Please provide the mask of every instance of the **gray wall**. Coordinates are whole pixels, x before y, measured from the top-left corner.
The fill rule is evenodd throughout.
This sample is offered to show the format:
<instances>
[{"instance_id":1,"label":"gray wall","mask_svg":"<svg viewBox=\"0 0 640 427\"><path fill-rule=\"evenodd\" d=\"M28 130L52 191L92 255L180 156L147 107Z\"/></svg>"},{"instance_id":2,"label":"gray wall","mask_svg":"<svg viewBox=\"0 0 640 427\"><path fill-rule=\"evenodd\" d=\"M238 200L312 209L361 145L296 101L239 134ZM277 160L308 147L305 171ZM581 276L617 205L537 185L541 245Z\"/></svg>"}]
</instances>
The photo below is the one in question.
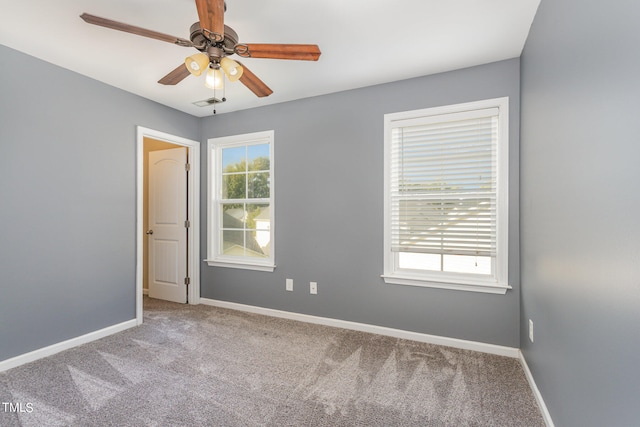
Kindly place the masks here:
<instances>
[{"instance_id":1,"label":"gray wall","mask_svg":"<svg viewBox=\"0 0 640 427\"><path fill-rule=\"evenodd\" d=\"M201 270L201 297L358 322L513 347L519 347L518 171L519 103L519 59L515 59L483 66L430 76L210 117L202 121L203 142L212 137L275 129L276 271L271 273L203 266ZM496 295L385 284L380 277L383 269L383 114L478 100L503 96L510 96L511 185L511 256L510 281L514 288L505 295ZM309 281L318 281L318 295L309 295ZM294 279L294 292L285 292L285 278ZM202 254L206 254L207 228L203 223ZM203 196L201 217L206 218L206 200ZM208 187L204 174L202 184L204 196ZM207 170L204 153L202 170Z\"/></svg>"},{"instance_id":2,"label":"gray wall","mask_svg":"<svg viewBox=\"0 0 640 427\"><path fill-rule=\"evenodd\" d=\"M564 0L542 0L522 57L521 213L522 311L522 349L556 426L637 426L640 422L640 244L640 120L638 112L640 64L639 45L640 4L636 1ZM528 341L527 324L529 318L534 320L534 344Z\"/></svg>"},{"instance_id":3,"label":"gray wall","mask_svg":"<svg viewBox=\"0 0 640 427\"><path fill-rule=\"evenodd\" d=\"M136 124L196 140L200 139L198 119L44 62L0 45L0 226L0 361L5 359L135 318L135 200Z\"/></svg>"}]
</instances>

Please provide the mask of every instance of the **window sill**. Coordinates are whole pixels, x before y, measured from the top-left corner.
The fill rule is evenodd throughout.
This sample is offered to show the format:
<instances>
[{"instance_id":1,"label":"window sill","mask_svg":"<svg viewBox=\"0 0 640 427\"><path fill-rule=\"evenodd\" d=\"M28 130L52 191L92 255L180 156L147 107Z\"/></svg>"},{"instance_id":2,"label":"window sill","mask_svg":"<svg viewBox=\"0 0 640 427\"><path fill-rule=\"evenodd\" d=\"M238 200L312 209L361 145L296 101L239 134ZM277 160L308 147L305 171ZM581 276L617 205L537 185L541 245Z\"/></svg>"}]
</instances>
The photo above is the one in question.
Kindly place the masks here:
<instances>
[{"instance_id":1,"label":"window sill","mask_svg":"<svg viewBox=\"0 0 640 427\"><path fill-rule=\"evenodd\" d=\"M252 264L236 262L229 261L211 260L204 260L209 266L214 267L218 267L233 268L251 270L257 271L272 272L275 270L276 266L273 264Z\"/></svg>"},{"instance_id":2,"label":"window sill","mask_svg":"<svg viewBox=\"0 0 640 427\"><path fill-rule=\"evenodd\" d=\"M468 283L456 283L438 282L400 276L394 275L382 275L382 277L387 284L393 284L424 287L474 292L506 295L507 290L512 289L510 286L487 283L476 283L472 284Z\"/></svg>"}]
</instances>

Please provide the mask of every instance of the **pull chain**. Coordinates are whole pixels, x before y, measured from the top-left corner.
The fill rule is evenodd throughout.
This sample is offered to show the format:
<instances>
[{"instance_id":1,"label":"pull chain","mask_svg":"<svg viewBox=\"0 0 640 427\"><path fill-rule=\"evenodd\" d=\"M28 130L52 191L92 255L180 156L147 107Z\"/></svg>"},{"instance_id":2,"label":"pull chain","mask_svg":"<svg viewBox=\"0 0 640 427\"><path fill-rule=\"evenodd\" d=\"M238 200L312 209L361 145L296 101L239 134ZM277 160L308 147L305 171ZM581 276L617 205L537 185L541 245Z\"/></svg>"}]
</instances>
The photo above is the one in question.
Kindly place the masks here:
<instances>
[{"instance_id":1,"label":"pull chain","mask_svg":"<svg viewBox=\"0 0 640 427\"><path fill-rule=\"evenodd\" d=\"M221 100L221 102L225 102L226 100L226 85L224 85L224 75L222 76L223 86L223 96ZM213 89L214 91L213 97L214 99L214 105L213 114L215 115L217 111L215 106L217 102L216 91L215 85Z\"/></svg>"},{"instance_id":2,"label":"pull chain","mask_svg":"<svg viewBox=\"0 0 640 427\"><path fill-rule=\"evenodd\" d=\"M213 114L216 115L216 106L215 102L216 96L216 90L214 85L213 92L214 98L214 102L213 106L214 104Z\"/></svg>"}]
</instances>

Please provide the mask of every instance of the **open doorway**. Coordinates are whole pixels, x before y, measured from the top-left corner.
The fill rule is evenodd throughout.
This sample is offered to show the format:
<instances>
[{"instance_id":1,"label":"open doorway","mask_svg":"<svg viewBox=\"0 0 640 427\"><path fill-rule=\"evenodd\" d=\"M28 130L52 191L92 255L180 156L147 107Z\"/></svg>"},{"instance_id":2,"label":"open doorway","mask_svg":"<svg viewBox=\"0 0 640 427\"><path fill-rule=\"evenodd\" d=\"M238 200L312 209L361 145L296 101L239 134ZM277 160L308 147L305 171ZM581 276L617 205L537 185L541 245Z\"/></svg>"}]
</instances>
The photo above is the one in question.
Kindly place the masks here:
<instances>
[{"instance_id":1,"label":"open doorway","mask_svg":"<svg viewBox=\"0 0 640 427\"><path fill-rule=\"evenodd\" d=\"M151 230L148 220L148 175L150 168L148 160L150 152L152 158L158 155L162 157L171 152L184 153L188 158L188 172L186 176L186 202L184 206L186 217L183 231L186 238L185 249L186 264L184 268L187 273L183 285L186 289L189 304L199 304L199 276L199 192L200 170L199 166L200 152L200 143L147 128L137 127L137 150L136 233L137 258L136 263L136 317L138 325L142 323L143 307L143 294L149 289L148 278L154 275L148 273L148 266L150 249L148 244Z\"/></svg>"}]
</instances>

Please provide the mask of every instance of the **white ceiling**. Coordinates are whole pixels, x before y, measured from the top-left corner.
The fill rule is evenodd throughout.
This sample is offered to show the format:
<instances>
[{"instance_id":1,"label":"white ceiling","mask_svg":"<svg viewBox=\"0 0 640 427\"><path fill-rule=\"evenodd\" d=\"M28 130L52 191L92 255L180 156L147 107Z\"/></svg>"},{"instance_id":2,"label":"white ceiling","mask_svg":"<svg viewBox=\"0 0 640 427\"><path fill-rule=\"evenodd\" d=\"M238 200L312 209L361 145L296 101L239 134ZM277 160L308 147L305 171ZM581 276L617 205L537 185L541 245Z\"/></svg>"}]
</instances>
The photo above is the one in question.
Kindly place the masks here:
<instances>
[{"instance_id":1,"label":"white ceiling","mask_svg":"<svg viewBox=\"0 0 640 427\"><path fill-rule=\"evenodd\" d=\"M322 54L318 62L263 59L244 59L243 63L275 92L270 96L260 99L239 82L226 84L226 103L217 106L218 113L222 113L463 68L520 56L540 0L319 0L227 0L225 23L237 32L241 43L310 43L319 45ZM213 97L213 91L204 87L204 77L189 76L176 86L163 86L156 82L197 50L84 23L78 16L84 12L187 39L190 27L198 18L194 0L0 0L0 43L57 65L198 117L212 115L213 107L194 107L193 102Z\"/></svg>"}]
</instances>

